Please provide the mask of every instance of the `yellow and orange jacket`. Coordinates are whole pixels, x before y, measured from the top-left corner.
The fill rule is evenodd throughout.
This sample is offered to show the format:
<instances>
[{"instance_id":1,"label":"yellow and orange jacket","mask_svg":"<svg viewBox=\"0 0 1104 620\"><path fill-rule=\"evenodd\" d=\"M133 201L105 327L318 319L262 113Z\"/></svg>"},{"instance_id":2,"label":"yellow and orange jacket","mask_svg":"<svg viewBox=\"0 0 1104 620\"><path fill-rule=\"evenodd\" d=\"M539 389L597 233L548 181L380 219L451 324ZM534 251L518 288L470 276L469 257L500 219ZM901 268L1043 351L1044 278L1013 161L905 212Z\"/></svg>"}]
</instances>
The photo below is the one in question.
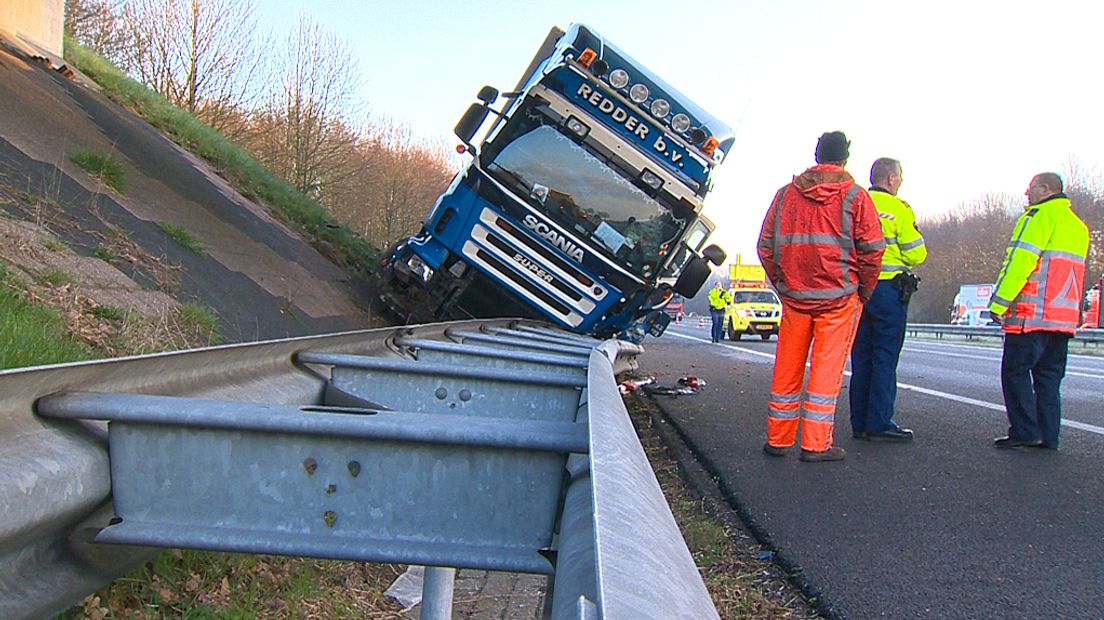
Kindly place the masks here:
<instances>
[{"instance_id":1,"label":"yellow and orange jacket","mask_svg":"<svg viewBox=\"0 0 1104 620\"><path fill-rule=\"evenodd\" d=\"M1036 331L1050 331L1074 334L1079 324L1085 265L1089 239L1087 227L1072 210L1068 198L1061 193L1030 207L1016 221L989 308L992 315L1004 316L1003 329L1009 333L1024 333Z\"/></svg>"}]
</instances>

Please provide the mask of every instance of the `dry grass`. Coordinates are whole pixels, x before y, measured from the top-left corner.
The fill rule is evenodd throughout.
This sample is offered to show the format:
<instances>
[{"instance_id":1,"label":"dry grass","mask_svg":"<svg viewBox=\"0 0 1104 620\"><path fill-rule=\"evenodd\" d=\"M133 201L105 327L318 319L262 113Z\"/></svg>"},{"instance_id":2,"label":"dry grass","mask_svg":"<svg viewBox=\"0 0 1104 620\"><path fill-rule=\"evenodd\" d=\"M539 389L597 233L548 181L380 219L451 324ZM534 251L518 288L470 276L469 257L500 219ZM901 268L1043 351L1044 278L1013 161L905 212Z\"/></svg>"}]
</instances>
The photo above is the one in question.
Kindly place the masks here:
<instances>
[{"instance_id":1,"label":"dry grass","mask_svg":"<svg viewBox=\"0 0 1104 620\"><path fill-rule=\"evenodd\" d=\"M722 619L805 619L818 617L782 571L768 560L759 559L762 549L749 534L737 526L729 525L738 521L732 508L718 499L705 495L697 495L687 484L680 473L679 466L652 425L659 415L657 407L645 398L630 394L625 397L625 403L653 469L719 613Z\"/></svg>"},{"instance_id":2,"label":"dry grass","mask_svg":"<svg viewBox=\"0 0 1104 620\"><path fill-rule=\"evenodd\" d=\"M381 594L405 568L397 565L382 565L274 556L173 550L165 552L130 575L118 579L109 587L85 598L84 602L58 617L67 620L101 620L112 619L157 620L169 618L212 619L217 618L282 619L360 619L397 620L403 617L400 606Z\"/></svg>"}]
</instances>

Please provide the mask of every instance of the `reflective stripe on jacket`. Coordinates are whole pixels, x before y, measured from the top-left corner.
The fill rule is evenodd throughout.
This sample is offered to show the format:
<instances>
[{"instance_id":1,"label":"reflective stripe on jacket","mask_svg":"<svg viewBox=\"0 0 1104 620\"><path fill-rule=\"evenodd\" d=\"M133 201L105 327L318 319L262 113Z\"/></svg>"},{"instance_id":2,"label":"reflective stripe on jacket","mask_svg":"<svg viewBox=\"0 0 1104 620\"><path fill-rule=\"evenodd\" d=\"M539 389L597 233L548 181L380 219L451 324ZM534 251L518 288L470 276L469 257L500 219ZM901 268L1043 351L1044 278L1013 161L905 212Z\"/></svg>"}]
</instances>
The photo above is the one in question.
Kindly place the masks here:
<instances>
[{"instance_id":1,"label":"reflective stripe on jacket","mask_svg":"<svg viewBox=\"0 0 1104 620\"><path fill-rule=\"evenodd\" d=\"M721 310L725 309L727 305L731 303L732 299L730 294L726 291L722 289L713 288L710 291L708 298L711 308L717 310Z\"/></svg>"},{"instance_id":2,"label":"reflective stripe on jacket","mask_svg":"<svg viewBox=\"0 0 1104 620\"><path fill-rule=\"evenodd\" d=\"M1072 210L1068 198L1060 194L1026 210L1016 222L990 305L990 312L995 315L1005 315L1003 331L1013 333L1051 331L1074 334L1079 323L1085 265L1089 239L1087 227Z\"/></svg>"},{"instance_id":3,"label":"reflective stripe on jacket","mask_svg":"<svg viewBox=\"0 0 1104 620\"><path fill-rule=\"evenodd\" d=\"M873 187L869 193L878 213L886 245L882 260L879 280L891 280L900 272L910 272L926 260L927 251L924 239L915 224L915 216L909 204L893 195Z\"/></svg>"},{"instance_id":4,"label":"reflective stripe on jacket","mask_svg":"<svg viewBox=\"0 0 1104 620\"><path fill-rule=\"evenodd\" d=\"M823 164L811 167L777 192L763 222L758 243L758 252L765 271L779 294L797 311L813 313L839 308L857 291L868 299L877 281L885 245L877 213L868 193L856 184L851 176L839 166Z\"/></svg>"}]
</instances>

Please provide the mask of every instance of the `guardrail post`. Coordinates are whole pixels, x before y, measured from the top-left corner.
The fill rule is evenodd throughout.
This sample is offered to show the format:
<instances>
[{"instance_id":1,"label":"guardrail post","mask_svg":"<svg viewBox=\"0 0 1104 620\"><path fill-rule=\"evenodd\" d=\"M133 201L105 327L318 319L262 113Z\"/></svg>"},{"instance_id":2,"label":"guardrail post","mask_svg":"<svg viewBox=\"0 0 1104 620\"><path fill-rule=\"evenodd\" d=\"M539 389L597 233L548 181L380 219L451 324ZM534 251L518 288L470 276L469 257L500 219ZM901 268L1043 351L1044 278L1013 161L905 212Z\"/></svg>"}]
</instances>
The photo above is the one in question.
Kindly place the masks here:
<instances>
[{"instance_id":1,"label":"guardrail post","mask_svg":"<svg viewBox=\"0 0 1104 620\"><path fill-rule=\"evenodd\" d=\"M456 568L432 567L426 566L424 573L423 590L420 616L420 620L450 620L452 616L452 608Z\"/></svg>"}]
</instances>

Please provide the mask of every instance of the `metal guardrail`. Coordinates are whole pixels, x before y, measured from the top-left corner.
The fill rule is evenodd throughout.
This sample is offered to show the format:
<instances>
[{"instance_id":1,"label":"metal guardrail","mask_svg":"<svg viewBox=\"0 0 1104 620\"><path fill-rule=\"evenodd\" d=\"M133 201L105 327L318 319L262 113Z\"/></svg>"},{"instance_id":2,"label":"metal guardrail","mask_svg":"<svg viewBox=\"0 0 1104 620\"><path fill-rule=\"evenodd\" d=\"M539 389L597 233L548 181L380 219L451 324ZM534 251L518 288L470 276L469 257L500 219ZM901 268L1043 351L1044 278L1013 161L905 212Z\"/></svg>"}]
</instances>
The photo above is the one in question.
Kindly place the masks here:
<instances>
[{"instance_id":1,"label":"metal guardrail","mask_svg":"<svg viewBox=\"0 0 1104 620\"><path fill-rule=\"evenodd\" d=\"M906 332L913 335L922 334L930 334L939 337L943 335L950 335L963 336L967 338L979 338L984 337L993 338L1002 336L1001 326L970 326L943 324L919 324L909 323L906 327ZM1074 340L1089 343L1094 343L1104 342L1104 329L1079 329Z\"/></svg>"},{"instance_id":2,"label":"metal guardrail","mask_svg":"<svg viewBox=\"0 0 1104 620\"><path fill-rule=\"evenodd\" d=\"M122 359L0 372L0 618L39 618L64 609L153 555L152 547L184 547L549 574L551 618L717 618L716 612L630 424L614 382L614 370L630 368L640 347L612 341L600 342L540 325L480 321L338 334ZM422 617L450 617L452 570L427 570Z\"/></svg>"}]
</instances>

